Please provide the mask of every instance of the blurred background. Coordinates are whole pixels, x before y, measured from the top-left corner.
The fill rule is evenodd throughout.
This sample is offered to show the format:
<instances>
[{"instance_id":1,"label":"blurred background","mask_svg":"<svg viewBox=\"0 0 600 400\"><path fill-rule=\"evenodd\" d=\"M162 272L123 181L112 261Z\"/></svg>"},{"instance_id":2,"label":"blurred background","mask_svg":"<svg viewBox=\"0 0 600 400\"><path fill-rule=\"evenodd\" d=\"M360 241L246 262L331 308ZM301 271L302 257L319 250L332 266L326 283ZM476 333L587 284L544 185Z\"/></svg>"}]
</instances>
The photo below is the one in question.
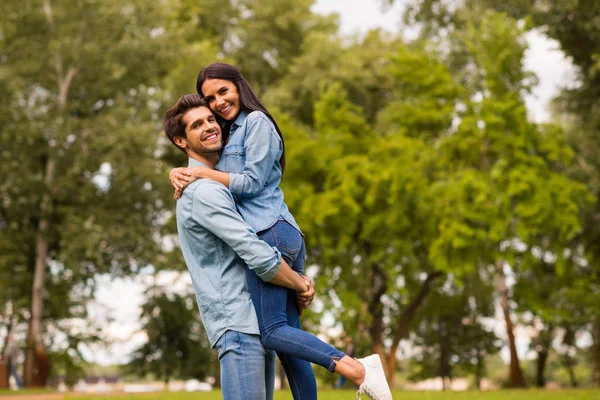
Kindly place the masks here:
<instances>
[{"instance_id":1,"label":"blurred background","mask_svg":"<svg viewBox=\"0 0 600 400\"><path fill-rule=\"evenodd\" d=\"M26 387L91 385L96 383L201 382L218 385L218 364L206 338L178 243L169 170L188 163L166 138L161 127L163 112L183 94L194 92L198 71L212 61L236 64L276 118L284 136L288 162L282 185L287 203L306 235L309 275L315 280L318 296L303 320L304 328L343 348L351 337L358 357L377 351L382 357L391 386L408 389L600 386L600 3L593 0L486 0L133 0L4 0L0 6L0 348L5 360L15 347L19 375ZM336 376L316 368L321 387L335 386ZM6 374L6 362L0 364L0 377Z\"/></svg>"}]
</instances>

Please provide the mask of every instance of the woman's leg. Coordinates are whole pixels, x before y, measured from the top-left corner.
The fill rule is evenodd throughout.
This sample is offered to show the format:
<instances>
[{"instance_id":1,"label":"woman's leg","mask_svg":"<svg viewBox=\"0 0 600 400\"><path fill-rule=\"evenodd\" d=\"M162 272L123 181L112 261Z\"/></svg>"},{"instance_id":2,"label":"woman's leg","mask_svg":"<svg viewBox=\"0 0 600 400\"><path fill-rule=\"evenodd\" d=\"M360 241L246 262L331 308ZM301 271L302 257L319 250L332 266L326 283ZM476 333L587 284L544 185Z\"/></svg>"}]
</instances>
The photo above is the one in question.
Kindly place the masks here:
<instances>
[{"instance_id":1,"label":"woman's leg","mask_svg":"<svg viewBox=\"0 0 600 400\"><path fill-rule=\"evenodd\" d=\"M341 359L345 354L322 341L313 335L300 329L289 325L287 312L289 289L261 281L252 271L247 278L257 314L262 341L265 347L280 352L318 364L333 372L337 361ZM265 241L270 245L278 248L284 257L293 265L302 247L303 239L299 232L285 221L279 221L273 227L258 234L259 238Z\"/></svg>"},{"instance_id":2,"label":"woman's leg","mask_svg":"<svg viewBox=\"0 0 600 400\"><path fill-rule=\"evenodd\" d=\"M332 372L336 372L350 380L359 387L370 378L364 362L350 357L311 334L300 329L290 326L287 315L288 297L292 293L288 289L265 282L259 279L254 272L248 271L248 284L258 319L258 323L261 333L261 341L265 347L287 355L309 361L318 364ZM298 231L285 221L279 221L274 227L259 233L259 238L276 247L289 259L292 266L304 241ZM382 369L380 360L377 368ZM383 376L383 382L387 385Z\"/></svg>"},{"instance_id":3,"label":"woman's leg","mask_svg":"<svg viewBox=\"0 0 600 400\"><path fill-rule=\"evenodd\" d=\"M288 320L288 314L293 315L295 308L295 292L260 280L253 271L248 271L248 283L256 311L261 335L261 341L266 348L275 350L279 354L309 361L320 365L332 372L336 372L350 380L359 387L361 393L366 394L372 399L392 399L379 357L375 355L359 360L349 357L342 352L325 343L313 335L299 329L299 318L296 328ZM299 232L285 221L279 221L273 227L258 234L259 238L278 248L292 267L304 245L303 239ZM303 399L310 398L302 385L297 390L293 389L295 399ZM304 376L300 385L309 381L302 373L305 369L293 376ZM302 364L288 363L289 368ZM315 376L311 374L313 383ZM302 255L302 269L304 264Z\"/></svg>"},{"instance_id":4,"label":"woman's leg","mask_svg":"<svg viewBox=\"0 0 600 400\"><path fill-rule=\"evenodd\" d=\"M275 323L293 326L299 330L300 322L295 299L295 292L282 287L263 282L250 270L248 276L248 282L253 301L257 312L261 334L261 339L266 348L271 348L264 342L265 332L269 330L269 324ZM278 351L277 354L285 370L291 391L295 399L317 399L316 382L313 369L309 361L295 357L285 352ZM280 244L279 249L290 266L297 272L301 273L303 269L304 256L303 251L303 241L301 236L298 232L298 237L287 241L283 236L287 235L285 227L280 226L277 233L270 230L259 233L260 238L276 248ZM294 228L290 226L296 232Z\"/></svg>"},{"instance_id":5,"label":"woman's leg","mask_svg":"<svg viewBox=\"0 0 600 400\"><path fill-rule=\"evenodd\" d=\"M310 362L299 358L290 356L279 351L278 356L286 372L286 375L293 395L295 399L317 399L317 393L316 380L312 366ZM300 329L300 319L296 301L296 293L288 289L287 303L286 308L288 325L294 328ZM302 245L295 260L290 265L294 270L300 274L304 273L305 253L304 241L302 241Z\"/></svg>"}]
</instances>

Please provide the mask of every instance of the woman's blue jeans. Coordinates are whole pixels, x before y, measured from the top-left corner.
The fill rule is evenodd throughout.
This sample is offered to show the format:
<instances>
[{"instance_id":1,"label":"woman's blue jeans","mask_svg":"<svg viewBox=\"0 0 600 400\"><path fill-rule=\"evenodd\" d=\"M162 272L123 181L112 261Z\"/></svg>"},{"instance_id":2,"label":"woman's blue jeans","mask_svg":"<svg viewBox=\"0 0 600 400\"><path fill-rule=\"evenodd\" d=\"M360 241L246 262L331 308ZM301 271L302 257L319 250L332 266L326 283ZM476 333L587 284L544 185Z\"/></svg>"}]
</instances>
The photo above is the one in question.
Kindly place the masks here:
<instances>
[{"instance_id":1,"label":"woman's blue jeans","mask_svg":"<svg viewBox=\"0 0 600 400\"><path fill-rule=\"evenodd\" d=\"M317 399L316 381L310 362L320 365L333 372L335 367L335 362L342 358L345 354L322 341L313 335L300 329L300 321L296 301L295 291L263 281L255 273L249 270L247 276L249 288L254 305L257 314L262 343L265 348L275 350L285 370L294 399ZM303 238L299 231L284 220L280 220L272 227L258 233L258 237L280 251L283 257L292 269L301 275L304 271L305 255L305 246Z\"/></svg>"}]
</instances>

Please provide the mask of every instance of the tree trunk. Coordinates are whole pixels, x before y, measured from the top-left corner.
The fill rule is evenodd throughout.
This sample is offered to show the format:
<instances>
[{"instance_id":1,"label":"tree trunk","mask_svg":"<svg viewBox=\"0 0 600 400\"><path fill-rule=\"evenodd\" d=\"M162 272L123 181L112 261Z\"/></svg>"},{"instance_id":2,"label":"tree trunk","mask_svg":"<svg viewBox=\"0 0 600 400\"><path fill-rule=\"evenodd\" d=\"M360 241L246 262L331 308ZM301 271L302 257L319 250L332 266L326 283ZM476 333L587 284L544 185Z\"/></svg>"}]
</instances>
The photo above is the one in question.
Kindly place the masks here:
<instances>
[{"instance_id":1,"label":"tree trunk","mask_svg":"<svg viewBox=\"0 0 600 400\"><path fill-rule=\"evenodd\" d=\"M592 385L600 387L600 321L593 321L592 324L592 361Z\"/></svg>"},{"instance_id":2,"label":"tree trunk","mask_svg":"<svg viewBox=\"0 0 600 400\"><path fill-rule=\"evenodd\" d=\"M509 295L503 270L503 266L504 260L497 261L497 288L499 293L500 303L504 316L509 344L510 352L509 383L510 387L526 387L526 383L519 362L514 333L514 326L511 319L510 312Z\"/></svg>"},{"instance_id":3,"label":"tree trunk","mask_svg":"<svg viewBox=\"0 0 600 400\"><path fill-rule=\"evenodd\" d=\"M451 349L450 338L450 332L448 332L448 326L444 318L440 318L440 356L439 375L442 379L442 387L444 392L446 389L446 382L447 378L450 378L450 353Z\"/></svg>"},{"instance_id":4,"label":"tree trunk","mask_svg":"<svg viewBox=\"0 0 600 400\"><path fill-rule=\"evenodd\" d=\"M43 340L43 322L45 281L46 265L48 257L48 237L52 204L51 191L54 180L56 162L50 149L46 162L44 182L45 186L40 205L40 219L38 223L36 238L34 271L31 307L31 318L28 331L26 356L23 377L24 385L28 387L41 387L45 386L50 368L50 364ZM61 55L58 51L55 55L54 64L58 87L57 103L59 116L64 116L67 104L69 90L74 77L78 74L79 68L69 67L65 73ZM51 35L55 32L52 6L49 0L43 0L43 9Z\"/></svg>"},{"instance_id":5,"label":"tree trunk","mask_svg":"<svg viewBox=\"0 0 600 400\"><path fill-rule=\"evenodd\" d=\"M553 333L554 329L553 325L543 322L544 328L539 331L536 339L535 340L535 350L537 354L536 367L536 386L539 388L544 388L546 384L545 375L545 370L549 353L552 343Z\"/></svg>"},{"instance_id":6,"label":"tree trunk","mask_svg":"<svg viewBox=\"0 0 600 400\"><path fill-rule=\"evenodd\" d=\"M567 369L569 377L571 387L576 388L574 387L578 387L578 382L575 375L574 370L574 365L576 364L572 357L571 357L568 353L563 356L563 364L566 369Z\"/></svg>"},{"instance_id":7,"label":"tree trunk","mask_svg":"<svg viewBox=\"0 0 600 400\"><path fill-rule=\"evenodd\" d=\"M399 318L396 331L395 331L390 351L382 356L382 360L386 373L386 377L391 388L393 386L394 374L396 367L396 354L400 341L408 334L410 325L418 309L431 290L431 286L434 280L443 275L441 272L435 271L428 274L419 291L419 292L402 313Z\"/></svg>"},{"instance_id":8,"label":"tree trunk","mask_svg":"<svg viewBox=\"0 0 600 400\"><path fill-rule=\"evenodd\" d=\"M39 221L36 237L36 256L35 260L31 306L31 318L29 326L23 379L25 387L44 387L46 383L50 366L43 339L43 327L44 293L46 266L48 254L48 242L50 199L49 189L53 181L55 164L49 157L46 163L45 184L45 192L42 196L40 207L41 217Z\"/></svg>"},{"instance_id":9,"label":"tree trunk","mask_svg":"<svg viewBox=\"0 0 600 400\"><path fill-rule=\"evenodd\" d=\"M383 321L383 305L381 302L381 298L387 290L387 277L384 271L376 264L371 266L370 270L372 271L371 277L372 277L370 286L372 290L368 305L368 312L372 319L371 325L369 329L369 333L372 340L372 352L380 355L383 363L385 359L385 349L383 341L384 322ZM387 368L384 364L384 370ZM388 375L388 371L386 371L386 376Z\"/></svg>"},{"instance_id":10,"label":"tree trunk","mask_svg":"<svg viewBox=\"0 0 600 400\"><path fill-rule=\"evenodd\" d=\"M476 385L478 390L482 389L483 367L483 362L484 362L483 358L481 354L481 350L477 348L477 361L475 375Z\"/></svg>"},{"instance_id":11,"label":"tree trunk","mask_svg":"<svg viewBox=\"0 0 600 400\"><path fill-rule=\"evenodd\" d=\"M546 384L545 377L545 371L546 363L548 356L548 348L544 347L539 351L537 351L536 370L536 386L539 388L544 388Z\"/></svg>"}]
</instances>

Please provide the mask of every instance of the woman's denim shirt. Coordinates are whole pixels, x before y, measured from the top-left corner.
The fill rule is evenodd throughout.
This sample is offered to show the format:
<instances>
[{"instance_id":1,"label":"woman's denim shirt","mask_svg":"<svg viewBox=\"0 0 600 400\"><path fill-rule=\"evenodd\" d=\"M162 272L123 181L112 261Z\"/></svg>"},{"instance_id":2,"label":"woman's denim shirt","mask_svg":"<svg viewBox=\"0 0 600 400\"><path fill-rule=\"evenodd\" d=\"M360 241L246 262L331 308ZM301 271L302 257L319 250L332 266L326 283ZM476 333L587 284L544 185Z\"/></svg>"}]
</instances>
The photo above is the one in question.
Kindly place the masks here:
<instances>
[{"instance_id":1,"label":"woman's denim shirt","mask_svg":"<svg viewBox=\"0 0 600 400\"><path fill-rule=\"evenodd\" d=\"M255 111L248 114L242 111L231 126L229 141L225 147L216 169L230 174L230 183L229 188L235 199L239 211L244 220L257 232L270 228L280 219L284 219L300 231L299 227L284 202L284 196L279 186L282 176L282 169L279 161L283 151L283 145L273 123L263 112Z\"/></svg>"}]
</instances>

